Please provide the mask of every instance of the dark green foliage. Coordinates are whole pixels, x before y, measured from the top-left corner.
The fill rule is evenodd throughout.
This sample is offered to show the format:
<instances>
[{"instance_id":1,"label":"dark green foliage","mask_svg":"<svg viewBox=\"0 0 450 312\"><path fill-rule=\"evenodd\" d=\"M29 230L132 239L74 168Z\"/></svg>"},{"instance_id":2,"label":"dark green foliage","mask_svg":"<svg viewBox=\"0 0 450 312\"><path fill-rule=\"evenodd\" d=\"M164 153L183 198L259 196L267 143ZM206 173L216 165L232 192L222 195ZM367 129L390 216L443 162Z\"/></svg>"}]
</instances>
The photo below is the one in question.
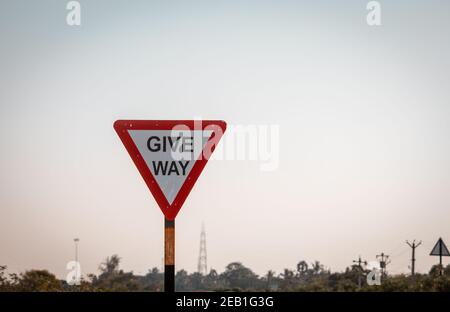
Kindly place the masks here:
<instances>
[{"instance_id":1,"label":"dark green foliage","mask_svg":"<svg viewBox=\"0 0 450 312\"><path fill-rule=\"evenodd\" d=\"M406 291L423 292L450 292L450 265L444 268L444 275L439 277L439 266L433 266L428 274L418 274L414 277L403 275L388 275L383 278L380 286L367 286L365 275L368 271L361 272L360 268L356 266L351 266L344 271L331 273L318 261L311 263L300 261L294 270L286 268L278 275L270 269L264 276L260 277L249 268L238 262L229 263L221 274L212 269L207 275L202 275L196 272L189 274L186 270L181 270L176 273L176 291L286 291L323 292L350 292L357 291L380 292L402 292ZM31 270L18 274L6 274L7 266L0 266L0 291L37 291L41 292L54 291L162 291L164 287L164 275L156 268L151 269L145 276L139 276L119 269L120 259L116 254L105 260L99 267L100 272L99 276L91 274L77 286L70 286L64 281L59 280L52 274L45 270ZM361 288L358 287L358 278L362 273Z\"/></svg>"}]
</instances>

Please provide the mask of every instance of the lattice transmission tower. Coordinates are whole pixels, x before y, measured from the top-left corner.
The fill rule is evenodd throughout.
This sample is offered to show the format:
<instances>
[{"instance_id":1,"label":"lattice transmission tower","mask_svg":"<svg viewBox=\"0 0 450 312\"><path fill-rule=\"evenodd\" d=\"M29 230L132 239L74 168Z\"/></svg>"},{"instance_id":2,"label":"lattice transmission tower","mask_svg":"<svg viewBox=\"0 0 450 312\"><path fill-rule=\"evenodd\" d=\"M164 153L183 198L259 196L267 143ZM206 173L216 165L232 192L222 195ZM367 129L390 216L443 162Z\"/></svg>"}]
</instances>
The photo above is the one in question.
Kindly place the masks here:
<instances>
[{"instance_id":1,"label":"lattice transmission tower","mask_svg":"<svg viewBox=\"0 0 450 312\"><path fill-rule=\"evenodd\" d=\"M197 268L199 273L203 275L207 275L207 259L206 240L206 236L204 224L202 222L202 228L200 236L200 246L198 262L198 266Z\"/></svg>"}]
</instances>

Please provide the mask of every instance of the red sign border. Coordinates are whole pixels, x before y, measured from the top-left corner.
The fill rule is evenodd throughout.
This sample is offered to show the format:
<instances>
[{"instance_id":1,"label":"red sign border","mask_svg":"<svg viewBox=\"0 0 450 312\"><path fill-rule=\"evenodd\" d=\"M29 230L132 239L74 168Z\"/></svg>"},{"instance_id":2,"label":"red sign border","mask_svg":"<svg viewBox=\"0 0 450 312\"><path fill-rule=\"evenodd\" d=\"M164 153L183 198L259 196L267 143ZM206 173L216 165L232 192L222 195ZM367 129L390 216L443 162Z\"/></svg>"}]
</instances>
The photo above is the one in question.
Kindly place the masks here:
<instances>
[{"instance_id":1,"label":"red sign border","mask_svg":"<svg viewBox=\"0 0 450 312\"><path fill-rule=\"evenodd\" d=\"M163 213L168 220L174 220L189 194L209 159L208 155L204 155L203 151L208 150L212 152L226 130L226 122L219 120L116 120L113 126L145 182L160 208ZM176 126L183 126L193 130L199 130L197 125L201 125L203 131L206 127L213 132L202 152L191 170L177 195L171 205L168 202L150 170L131 137L128 130L172 130Z\"/></svg>"}]
</instances>

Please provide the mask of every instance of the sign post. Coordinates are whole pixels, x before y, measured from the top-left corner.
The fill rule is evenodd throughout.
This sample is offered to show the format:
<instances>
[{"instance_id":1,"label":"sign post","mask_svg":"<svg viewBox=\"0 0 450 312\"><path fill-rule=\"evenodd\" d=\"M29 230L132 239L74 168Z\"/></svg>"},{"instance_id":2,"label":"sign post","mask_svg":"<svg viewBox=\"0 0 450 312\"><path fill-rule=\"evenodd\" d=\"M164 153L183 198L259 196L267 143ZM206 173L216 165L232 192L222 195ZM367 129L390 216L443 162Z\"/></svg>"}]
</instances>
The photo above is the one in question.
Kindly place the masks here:
<instances>
[{"instance_id":1,"label":"sign post","mask_svg":"<svg viewBox=\"0 0 450 312\"><path fill-rule=\"evenodd\" d=\"M226 122L217 120L117 120L114 124L114 128L164 215L164 256L165 284L164 288L166 292L175 292L175 218L185 201L226 129Z\"/></svg>"},{"instance_id":2,"label":"sign post","mask_svg":"<svg viewBox=\"0 0 450 312\"><path fill-rule=\"evenodd\" d=\"M450 253L448 249L442 239L443 238L439 238L439 239L433 248L430 254L430 255L435 256L439 256L439 275L442 276L443 274L442 256L450 256Z\"/></svg>"},{"instance_id":3,"label":"sign post","mask_svg":"<svg viewBox=\"0 0 450 312\"><path fill-rule=\"evenodd\" d=\"M169 220L166 218L164 218L164 279L164 288L165 292L175 292L175 220Z\"/></svg>"}]
</instances>

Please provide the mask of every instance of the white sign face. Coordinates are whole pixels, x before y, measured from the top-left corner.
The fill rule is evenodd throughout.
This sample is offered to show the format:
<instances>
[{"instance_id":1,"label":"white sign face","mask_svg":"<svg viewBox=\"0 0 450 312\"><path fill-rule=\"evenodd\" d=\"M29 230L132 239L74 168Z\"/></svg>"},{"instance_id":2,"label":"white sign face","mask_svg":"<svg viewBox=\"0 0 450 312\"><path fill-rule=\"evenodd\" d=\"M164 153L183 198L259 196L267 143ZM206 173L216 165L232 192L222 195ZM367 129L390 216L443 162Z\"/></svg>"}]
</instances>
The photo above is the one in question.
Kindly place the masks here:
<instances>
[{"instance_id":1,"label":"white sign face","mask_svg":"<svg viewBox=\"0 0 450 312\"><path fill-rule=\"evenodd\" d=\"M213 131L205 130L127 130L130 136L167 200L169 204L172 204L177 195L194 165L195 161L199 159L203 150Z\"/></svg>"}]
</instances>

